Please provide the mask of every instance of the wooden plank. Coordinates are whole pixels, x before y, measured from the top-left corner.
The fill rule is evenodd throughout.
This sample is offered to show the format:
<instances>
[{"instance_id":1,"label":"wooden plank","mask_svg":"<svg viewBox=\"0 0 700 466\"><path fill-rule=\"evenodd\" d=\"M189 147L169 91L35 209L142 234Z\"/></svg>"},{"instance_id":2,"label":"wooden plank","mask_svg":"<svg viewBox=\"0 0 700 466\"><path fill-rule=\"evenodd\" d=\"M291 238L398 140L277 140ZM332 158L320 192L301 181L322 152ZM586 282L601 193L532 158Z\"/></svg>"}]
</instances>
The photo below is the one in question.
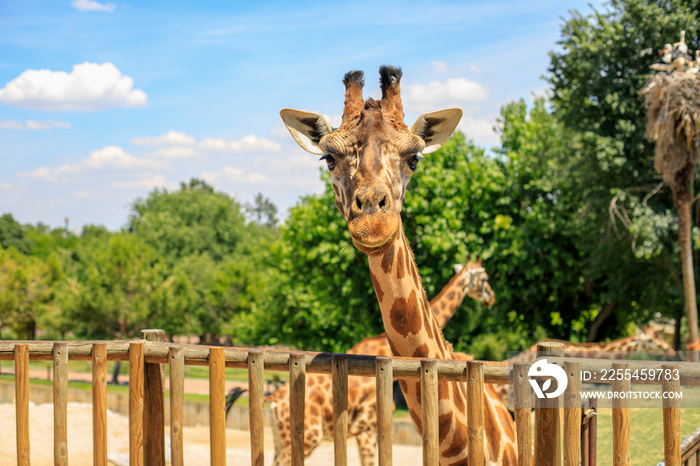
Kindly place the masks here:
<instances>
[{"instance_id":1,"label":"wooden plank","mask_svg":"<svg viewBox=\"0 0 700 466\"><path fill-rule=\"evenodd\" d=\"M304 464L305 453L304 452L304 439L305 385L306 361L303 353L291 353L289 359L290 407L292 466L300 466Z\"/></svg>"},{"instance_id":2,"label":"wooden plank","mask_svg":"<svg viewBox=\"0 0 700 466\"><path fill-rule=\"evenodd\" d=\"M616 372L615 377L612 383L612 391L619 395L612 400L613 444L613 464L616 466L626 466L631 465L630 446L630 404L629 399L625 395L632 390L630 380L624 378L625 373L628 368L628 364L614 363L612 367Z\"/></svg>"},{"instance_id":3,"label":"wooden plank","mask_svg":"<svg viewBox=\"0 0 700 466\"><path fill-rule=\"evenodd\" d=\"M477 361L467 361L467 407L468 441L467 445L468 451L468 464L471 465L481 466L485 464L484 439L484 389L483 366L481 362Z\"/></svg>"},{"instance_id":4,"label":"wooden plank","mask_svg":"<svg viewBox=\"0 0 700 466\"><path fill-rule=\"evenodd\" d=\"M184 419L183 415L184 403L184 382L185 374L184 351L182 347L170 347L170 354L169 375L170 399L170 432L171 454L171 466L184 466L184 444L183 431Z\"/></svg>"},{"instance_id":5,"label":"wooden plank","mask_svg":"<svg viewBox=\"0 0 700 466\"><path fill-rule=\"evenodd\" d=\"M18 466L29 466L30 462L29 412L29 349L27 345L15 345L14 350L15 380L16 420L17 462Z\"/></svg>"},{"instance_id":6,"label":"wooden plank","mask_svg":"<svg viewBox=\"0 0 700 466\"><path fill-rule=\"evenodd\" d=\"M567 387L564 394L564 431L563 444L564 466L577 466L581 464L581 423L582 419L581 406L581 380L580 363L566 361L564 367L567 377Z\"/></svg>"},{"instance_id":7,"label":"wooden plank","mask_svg":"<svg viewBox=\"0 0 700 466\"><path fill-rule=\"evenodd\" d=\"M681 450L680 446L681 442L680 431L680 400L672 396L676 393L680 392L680 380L673 380L675 365L663 365L662 388L664 398L662 402L663 408L664 451L664 456L665 466L681 466ZM671 377L666 377L667 373Z\"/></svg>"},{"instance_id":8,"label":"wooden plank","mask_svg":"<svg viewBox=\"0 0 700 466\"><path fill-rule=\"evenodd\" d=\"M209 357L209 392L210 414L210 444L211 466L225 466L226 462L225 416L225 355L224 348L220 347L211 347Z\"/></svg>"},{"instance_id":9,"label":"wooden plank","mask_svg":"<svg viewBox=\"0 0 700 466\"><path fill-rule=\"evenodd\" d=\"M66 343L55 343L53 350L53 396L54 418L54 464L57 466L67 466L68 462L67 435L67 414L68 350Z\"/></svg>"},{"instance_id":10,"label":"wooden plank","mask_svg":"<svg viewBox=\"0 0 700 466\"><path fill-rule=\"evenodd\" d=\"M586 414L590 408L590 400L583 400L582 403L581 412L582 424L580 440L581 450L581 462L582 466L590 466L589 449L590 449L589 442L590 437L589 434L590 418L586 418Z\"/></svg>"},{"instance_id":11,"label":"wooden plank","mask_svg":"<svg viewBox=\"0 0 700 466\"><path fill-rule=\"evenodd\" d=\"M420 378L420 362L415 358L395 358L393 365L394 378L413 380ZM348 373L352 376L375 376L374 356L348 355ZM485 383L509 383L509 365L499 362L483 361ZM156 343L148 341L144 346L147 364L160 364L169 363L169 346L178 346L170 343ZM330 373L332 353L305 352L305 360L308 373ZM456 360L446 361L437 362L441 381L464 382L464 363ZM266 370L288 371L289 352L280 350L266 350L264 359ZM686 362L673 362L678 366L682 386L700 386L700 372L697 368L697 364ZM185 350L185 365L208 366L208 348L199 346L187 346ZM30 361L52 361L52 353L53 343L29 341ZM68 342L70 361L91 361L92 342ZM247 349L235 348L226 348L226 367L247 369ZM108 360L128 361L129 341L106 342L108 350ZM582 370L601 373L603 368L610 370L613 360L582 360L581 365ZM630 364L630 369L661 369L662 362L651 361L617 361ZM0 342L0 360L13 360L13 349L15 344L25 344L25 342ZM639 381L634 384L661 385L658 380ZM553 362L564 362L557 358L553 358Z\"/></svg>"},{"instance_id":12,"label":"wooden plank","mask_svg":"<svg viewBox=\"0 0 700 466\"><path fill-rule=\"evenodd\" d=\"M517 363L513 367L514 410L518 451L518 466L532 466L531 422L531 399L532 389L528 381L528 374L529 364L525 363Z\"/></svg>"},{"instance_id":13,"label":"wooden plank","mask_svg":"<svg viewBox=\"0 0 700 466\"><path fill-rule=\"evenodd\" d=\"M539 466L552 466L560 464L561 453L560 406L560 398L546 398L536 398L535 423L535 464ZM537 348L539 357L546 357L551 364L549 357L563 356L563 345L560 343L544 342L539 344Z\"/></svg>"},{"instance_id":14,"label":"wooden plank","mask_svg":"<svg viewBox=\"0 0 700 466\"><path fill-rule=\"evenodd\" d=\"M348 363L347 356L341 355L334 355L332 361L332 394L333 416L334 444L334 462L335 466L347 466L347 460L348 411Z\"/></svg>"},{"instance_id":15,"label":"wooden plank","mask_svg":"<svg viewBox=\"0 0 700 466\"><path fill-rule=\"evenodd\" d=\"M249 405L249 426L251 446L251 462L252 466L264 466L264 394L265 388L264 383L264 352L256 350L251 350L248 357Z\"/></svg>"},{"instance_id":16,"label":"wooden plank","mask_svg":"<svg viewBox=\"0 0 700 466\"><path fill-rule=\"evenodd\" d=\"M588 423L588 437L589 435L588 444L588 450L589 466L597 466L597 419L598 415L593 415L590 419ZM597 413L597 398L590 398L589 403L590 407Z\"/></svg>"},{"instance_id":17,"label":"wooden plank","mask_svg":"<svg viewBox=\"0 0 700 466\"><path fill-rule=\"evenodd\" d=\"M421 399L423 454L423 466L439 466L439 418L438 379L436 361L431 359L421 359Z\"/></svg>"},{"instance_id":18,"label":"wooden plank","mask_svg":"<svg viewBox=\"0 0 700 466\"><path fill-rule=\"evenodd\" d=\"M384 355L376 358L377 428L378 462L379 466L391 466L393 462L393 457L392 453L393 445L393 381L392 360Z\"/></svg>"},{"instance_id":19,"label":"wooden plank","mask_svg":"<svg viewBox=\"0 0 700 466\"><path fill-rule=\"evenodd\" d=\"M156 363L149 362L147 357L145 358L144 375L144 410L143 414L144 448L144 464L148 466L165 466L165 439L164 416L165 411L164 390L164 373L162 363L168 362L169 354L169 347L161 343L165 341L165 331L157 329L141 330L141 338L156 343L155 347L165 352L163 360ZM144 343L144 353L148 356L148 343Z\"/></svg>"},{"instance_id":20,"label":"wooden plank","mask_svg":"<svg viewBox=\"0 0 700 466\"><path fill-rule=\"evenodd\" d=\"M143 422L144 408L144 368L145 360L142 342L131 342L129 350L129 438L130 466L142 466L144 463L144 426Z\"/></svg>"},{"instance_id":21,"label":"wooden plank","mask_svg":"<svg viewBox=\"0 0 700 466\"><path fill-rule=\"evenodd\" d=\"M93 347L92 374L93 445L93 464L96 466L107 466L107 420L106 416L107 408L107 352L105 343L96 343Z\"/></svg>"}]
</instances>

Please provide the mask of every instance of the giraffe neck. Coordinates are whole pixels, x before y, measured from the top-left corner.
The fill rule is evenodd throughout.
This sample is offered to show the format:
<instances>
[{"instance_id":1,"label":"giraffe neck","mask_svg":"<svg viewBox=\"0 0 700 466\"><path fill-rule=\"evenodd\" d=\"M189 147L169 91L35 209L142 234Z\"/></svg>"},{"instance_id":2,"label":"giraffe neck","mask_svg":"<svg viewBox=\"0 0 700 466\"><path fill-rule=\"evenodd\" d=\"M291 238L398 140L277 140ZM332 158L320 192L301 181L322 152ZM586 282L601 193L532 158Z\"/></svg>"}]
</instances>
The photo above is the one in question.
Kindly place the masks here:
<instances>
[{"instance_id":1,"label":"giraffe neck","mask_svg":"<svg viewBox=\"0 0 700 466\"><path fill-rule=\"evenodd\" d=\"M401 226L393 241L374 253L368 254L370 273L380 307L385 330L394 355L408 357L452 359L452 349L443 336L435 316L430 309L413 256Z\"/></svg>"},{"instance_id":2,"label":"giraffe neck","mask_svg":"<svg viewBox=\"0 0 700 466\"><path fill-rule=\"evenodd\" d=\"M436 297L431 300L429 304L430 308L435 315L440 329L444 329L449 321L451 320L467 294L468 290L465 282L469 276L469 270L465 273L461 272L454 275L448 283Z\"/></svg>"},{"instance_id":3,"label":"giraffe neck","mask_svg":"<svg viewBox=\"0 0 700 466\"><path fill-rule=\"evenodd\" d=\"M412 255L401 225L394 240L379 250L368 252L370 273L378 300L387 337L394 356L448 359L456 359L451 346L444 338L435 316L431 311ZM466 447L468 435L466 416L466 384L438 381L439 401L439 444L441 465L465 464L467 453ZM484 408L486 431L485 440L487 464L517 464L517 448L515 442L515 429L511 417L491 387L487 385L484 397ZM420 381L399 380L411 417L418 431L422 433Z\"/></svg>"}]
</instances>

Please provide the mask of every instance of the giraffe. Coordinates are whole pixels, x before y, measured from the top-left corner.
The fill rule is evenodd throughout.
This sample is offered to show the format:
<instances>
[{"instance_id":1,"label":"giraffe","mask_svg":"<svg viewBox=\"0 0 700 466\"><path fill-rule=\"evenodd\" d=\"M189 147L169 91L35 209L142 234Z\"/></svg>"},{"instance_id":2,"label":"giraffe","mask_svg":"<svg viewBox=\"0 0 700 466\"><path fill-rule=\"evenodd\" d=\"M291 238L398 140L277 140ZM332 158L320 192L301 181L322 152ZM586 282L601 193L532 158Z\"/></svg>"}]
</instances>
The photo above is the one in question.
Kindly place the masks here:
<instances>
[{"instance_id":1,"label":"giraffe","mask_svg":"<svg viewBox=\"0 0 700 466\"><path fill-rule=\"evenodd\" d=\"M382 99L363 98L364 74L359 71L351 71L344 76L345 100L341 125L335 131L321 114L287 108L281 111L283 122L299 145L307 151L321 156L330 171L337 207L346 220L353 244L368 256L370 275L380 307L382 320L393 355L398 356L443 359L456 359L451 346L445 339L427 300L413 255L406 238L400 216L409 180L424 156L439 149L452 133L461 118L462 110L450 109L421 115L410 129L405 125L400 92L401 69L383 65L379 70ZM465 464L467 460L466 384L439 381L438 385L439 399L439 445L441 466ZM484 398L485 426L485 453L488 464L515 464L517 460L514 423L492 387L486 386ZM420 381L399 380L400 385L407 402L410 415L418 432L422 432Z\"/></svg>"},{"instance_id":2,"label":"giraffe","mask_svg":"<svg viewBox=\"0 0 700 466\"><path fill-rule=\"evenodd\" d=\"M363 466L375 466L377 405L376 398L376 379L371 377L349 377L348 382L348 437L355 437L358 448L360 460ZM431 308L436 314L440 327L443 329L467 295L486 306L495 304L495 295L488 282L488 278L480 257L473 261L470 256L466 265L454 264L455 274L439 294L430 302ZM308 374L306 384L306 397L304 419L304 453L307 458L324 438L333 435L331 376L327 374ZM272 405L273 422L272 426L275 443L275 466L289 465L291 461L291 432L289 396L289 387L285 384L267 397L266 401ZM348 354L383 356L393 356L385 333L363 339L349 350Z\"/></svg>"},{"instance_id":3,"label":"giraffe","mask_svg":"<svg viewBox=\"0 0 700 466\"><path fill-rule=\"evenodd\" d=\"M563 343L565 356L578 358L586 357L586 353L601 352L596 355L596 359L626 359L631 351L662 351L666 356L673 357L676 353L672 346L664 340L648 325L644 325L634 333L636 334L627 337L606 342L596 342L576 343L564 340L548 339L540 340L527 349L508 359L508 363L525 362L531 362L536 359L537 345L543 342Z\"/></svg>"},{"instance_id":4,"label":"giraffe","mask_svg":"<svg viewBox=\"0 0 700 466\"><path fill-rule=\"evenodd\" d=\"M623 338L606 342L596 342L576 343L564 340L550 339L541 339L527 349L509 358L505 361L509 364L534 362L537 358L537 345L544 342L563 343L565 356L576 358L592 357L590 353L596 352L595 359L627 359L632 351L663 352L666 357L674 357L676 353L672 346L664 340L648 325L643 325L633 335ZM510 392L508 384L494 384L494 388L505 404L509 405Z\"/></svg>"}]
</instances>

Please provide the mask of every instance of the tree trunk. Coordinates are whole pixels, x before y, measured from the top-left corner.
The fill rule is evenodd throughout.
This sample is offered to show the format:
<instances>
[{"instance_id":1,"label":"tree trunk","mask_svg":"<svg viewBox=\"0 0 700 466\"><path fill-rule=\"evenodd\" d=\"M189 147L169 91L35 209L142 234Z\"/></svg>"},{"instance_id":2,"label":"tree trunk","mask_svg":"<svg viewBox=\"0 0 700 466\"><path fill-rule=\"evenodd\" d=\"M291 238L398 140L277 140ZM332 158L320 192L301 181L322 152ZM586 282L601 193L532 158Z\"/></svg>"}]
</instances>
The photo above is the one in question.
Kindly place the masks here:
<instances>
[{"instance_id":1,"label":"tree trunk","mask_svg":"<svg viewBox=\"0 0 700 466\"><path fill-rule=\"evenodd\" d=\"M672 187L674 200L678 213L679 240L681 252L681 258L683 277L684 298L690 341L698 341L698 326L697 305L693 265L691 226L691 202L688 189L690 180L694 177L694 167L688 166L684 169L679 171L674 178L674 182Z\"/></svg>"},{"instance_id":2,"label":"tree trunk","mask_svg":"<svg viewBox=\"0 0 700 466\"><path fill-rule=\"evenodd\" d=\"M121 360L117 360L115 366L112 376L112 384L117 385L119 384L119 374L121 366Z\"/></svg>"},{"instance_id":3,"label":"tree trunk","mask_svg":"<svg viewBox=\"0 0 700 466\"><path fill-rule=\"evenodd\" d=\"M609 317L616 306L616 301L612 300L606 304L601 311L590 325L589 330L586 341L588 342L592 342L596 341L598 331L605 320Z\"/></svg>"}]
</instances>

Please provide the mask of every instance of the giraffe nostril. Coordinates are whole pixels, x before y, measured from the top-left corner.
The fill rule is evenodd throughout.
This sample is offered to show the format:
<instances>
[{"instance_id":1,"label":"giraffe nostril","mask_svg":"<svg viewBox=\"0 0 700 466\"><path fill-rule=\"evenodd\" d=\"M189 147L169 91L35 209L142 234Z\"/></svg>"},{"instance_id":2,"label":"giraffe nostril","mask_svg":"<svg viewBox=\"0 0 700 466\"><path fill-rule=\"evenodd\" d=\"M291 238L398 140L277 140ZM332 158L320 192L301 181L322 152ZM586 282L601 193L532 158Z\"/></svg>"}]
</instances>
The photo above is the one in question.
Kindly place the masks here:
<instances>
[{"instance_id":1,"label":"giraffe nostril","mask_svg":"<svg viewBox=\"0 0 700 466\"><path fill-rule=\"evenodd\" d=\"M356 199L356 204L359 210L360 209L361 211L362 207L362 203L359 198L358 196Z\"/></svg>"},{"instance_id":2,"label":"giraffe nostril","mask_svg":"<svg viewBox=\"0 0 700 466\"><path fill-rule=\"evenodd\" d=\"M379 203L378 205L380 209L384 209L386 205L386 198L384 197Z\"/></svg>"}]
</instances>

